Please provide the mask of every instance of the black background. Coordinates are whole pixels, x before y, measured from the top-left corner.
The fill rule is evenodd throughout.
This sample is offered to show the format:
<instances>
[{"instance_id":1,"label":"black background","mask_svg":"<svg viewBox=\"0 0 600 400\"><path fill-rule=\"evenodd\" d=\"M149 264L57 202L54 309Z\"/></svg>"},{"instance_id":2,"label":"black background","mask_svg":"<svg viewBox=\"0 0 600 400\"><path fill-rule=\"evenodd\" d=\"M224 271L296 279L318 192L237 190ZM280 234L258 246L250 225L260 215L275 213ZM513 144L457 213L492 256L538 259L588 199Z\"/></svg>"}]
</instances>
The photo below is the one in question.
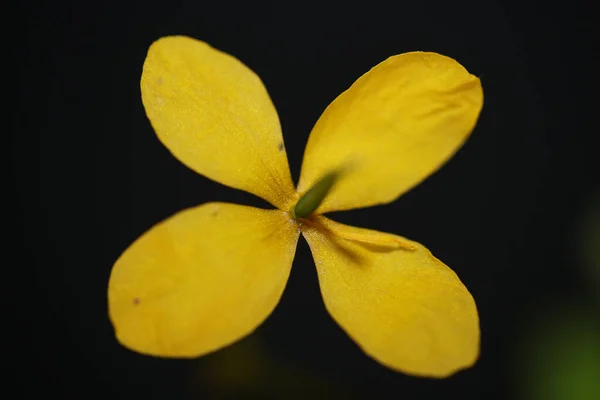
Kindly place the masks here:
<instances>
[{"instance_id":1,"label":"black background","mask_svg":"<svg viewBox=\"0 0 600 400\"><path fill-rule=\"evenodd\" d=\"M3 363L16 390L10 398L56 395L60 398L161 399L198 398L288 398L294 393L319 398L513 398L516 394L513 353L528 314L548 298L583 294L582 278L576 267L573 230L583 205L598 185L593 157L598 126L591 121L597 110L598 39L591 4L576 1L556 3L461 1L301 3L132 1L21 3L18 15L24 17L15 34L19 41L16 110L10 144L11 178L8 192L16 204L6 211L10 222L16 222L2 267L7 311L3 331L10 336L4 340L9 356ZM304 146L312 126L327 105L365 71L391 55L414 50L434 51L454 57L483 81L485 103L478 126L465 146L450 162L421 185L389 205L331 215L342 222L396 233L422 243L457 272L476 300L481 317L482 353L476 366L443 381L417 378L391 372L364 355L327 315L320 297L316 274L307 244L301 239L287 289L276 311L254 335L229 348L198 360L159 360L139 355L122 348L114 339L106 308L106 287L112 264L130 242L155 223L184 208L213 200L265 206L264 201L210 181L183 166L159 143L145 115L139 92L139 77L149 43L168 34L185 34L202 40L239 58L262 78L279 112L294 181L298 178Z\"/></svg>"}]
</instances>

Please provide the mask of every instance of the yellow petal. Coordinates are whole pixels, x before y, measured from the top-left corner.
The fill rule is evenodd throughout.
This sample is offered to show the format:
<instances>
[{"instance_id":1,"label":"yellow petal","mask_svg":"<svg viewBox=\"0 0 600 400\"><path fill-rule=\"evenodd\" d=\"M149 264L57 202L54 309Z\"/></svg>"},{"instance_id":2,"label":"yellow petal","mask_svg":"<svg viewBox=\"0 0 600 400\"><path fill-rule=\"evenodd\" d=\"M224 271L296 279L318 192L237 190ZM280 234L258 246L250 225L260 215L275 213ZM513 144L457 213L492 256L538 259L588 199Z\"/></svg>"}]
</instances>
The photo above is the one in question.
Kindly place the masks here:
<instances>
[{"instance_id":1,"label":"yellow petal","mask_svg":"<svg viewBox=\"0 0 600 400\"><path fill-rule=\"evenodd\" d=\"M303 226L303 233L309 244L316 263L322 295L327 309L333 318L366 353L382 364L399 371L410 374L434 377L446 377L461 369L471 366L477 359L479 351L479 323L477 310L473 298L454 272L436 258L422 245L398 236L339 224L324 217L314 217L313 222Z\"/></svg>"},{"instance_id":2,"label":"yellow petal","mask_svg":"<svg viewBox=\"0 0 600 400\"><path fill-rule=\"evenodd\" d=\"M316 213L364 207L390 202L419 183L436 170L458 150L474 128L483 103L483 94L479 78L469 74L456 60L434 53L412 52L391 57L358 79L353 85L330 104L313 128L305 151L298 191L302 194L330 171L345 167L347 171L318 209Z\"/></svg>"},{"instance_id":3,"label":"yellow petal","mask_svg":"<svg viewBox=\"0 0 600 400\"><path fill-rule=\"evenodd\" d=\"M259 77L237 59L213 48L203 42L182 36L160 38L150 46L144 65L141 81L142 100L147 114L160 140L180 161L195 171L223 184L258 195L277 207L288 209L295 195L277 113L265 88Z\"/></svg>"},{"instance_id":4,"label":"yellow petal","mask_svg":"<svg viewBox=\"0 0 600 400\"><path fill-rule=\"evenodd\" d=\"M194 357L219 349L249 334L272 312L279 300L288 278L299 233L296 224L281 210L266 210L225 203L209 203L178 213L153 227L133 243L116 262L111 273L108 294L110 318L114 326L118 340L125 346L140 353L171 357Z\"/></svg>"}]
</instances>

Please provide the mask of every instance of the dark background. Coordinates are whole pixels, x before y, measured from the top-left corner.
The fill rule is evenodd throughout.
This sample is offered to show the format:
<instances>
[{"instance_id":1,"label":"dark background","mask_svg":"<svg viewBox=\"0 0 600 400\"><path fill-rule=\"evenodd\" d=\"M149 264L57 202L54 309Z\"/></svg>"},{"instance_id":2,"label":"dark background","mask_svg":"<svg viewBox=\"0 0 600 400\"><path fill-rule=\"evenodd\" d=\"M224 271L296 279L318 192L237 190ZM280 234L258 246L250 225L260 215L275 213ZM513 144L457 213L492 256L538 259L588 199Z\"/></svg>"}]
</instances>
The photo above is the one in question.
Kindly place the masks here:
<instances>
[{"instance_id":1,"label":"dark background","mask_svg":"<svg viewBox=\"0 0 600 400\"><path fill-rule=\"evenodd\" d=\"M523 385L519 369L527 323L559 298L583 308L592 307L598 288L589 286L578 257L577 228L598 182L594 144L599 128L591 119L597 111L598 38L591 2L542 2L437 1L329 3L219 3L146 0L142 1L40 2L19 5L17 73L18 91L10 141L10 185L6 193L15 204L7 212L10 240L3 264L5 354L3 368L16 390L10 398L38 397L37 393L65 398L156 399L203 398L305 398L517 398ZM126 247L150 226L183 208L214 200L264 206L264 201L213 182L184 167L159 143L144 113L139 91L141 69L148 46L158 37L182 33L202 40L239 58L262 78L279 112L294 181L298 178L304 146L312 126L326 106L364 72L390 55L415 50L434 51L451 56L481 78L486 101L477 127L464 148L440 171L390 205L332 215L342 222L396 233L421 242L458 273L475 298L481 314L482 354L476 366L445 380L414 378L390 371L364 355L327 314L320 298L316 273L307 244L301 239L287 289L276 311L252 336L229 348L197 360L160 360L139 355L122 348L114 339L106 308L106 288L112 264Z\"/></svg>"}]
</instances>

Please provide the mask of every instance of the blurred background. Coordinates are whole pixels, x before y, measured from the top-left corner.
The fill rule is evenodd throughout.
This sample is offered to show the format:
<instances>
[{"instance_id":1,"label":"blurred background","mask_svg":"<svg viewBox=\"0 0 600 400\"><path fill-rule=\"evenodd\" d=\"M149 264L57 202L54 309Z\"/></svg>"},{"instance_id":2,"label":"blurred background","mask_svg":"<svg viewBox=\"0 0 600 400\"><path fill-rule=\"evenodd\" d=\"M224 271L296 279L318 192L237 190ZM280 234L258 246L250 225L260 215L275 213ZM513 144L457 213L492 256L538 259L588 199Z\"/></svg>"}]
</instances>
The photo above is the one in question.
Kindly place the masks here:
<instances>
[{"instance_id":1,"label":"blurred background","mask_svg":"<svg viewBox=\"0 0 600 400\"><path fill-rule=\"evenodd\" d=\"M551 2L431 1L335 3L284 2L122 1L42 2L13 5L20 24L6 41L18 40L17 54L5 62L19 66L17 75L4 77L17 83L16 110L11 116L9 201L6 253L2 263L5 359L2 366L11 398L38 398L40 393L60 398L155 399L417 398L534 399L600 399L600 197L596 151L598 99L599 35L590 1ZM422 243L456 272L474 296L481 316L482 356L475 366L442 381L412 377L390 371L366 356L328 316L321 299L309 246L301 239L286 292L274 313L254 334L232 346L197 360L167 360L138 355L118 345L107 317L106 288L112 264L133 240L154 224L184 208L215 200L266 207L264 201L210 181L186 168L159 143L145 115L139 92L141 69L148 46L160 36L182 34L198 38L240 59L262 78L279 113L293 177L298 179L305 142L315 121L328 104L368 69L391 55L414 50L434 51L453 57L482 79L486 101L477 127L468 142L447 165L393 204L331 215L339 221L399 234Z\"/></svg>"}]
</instances>

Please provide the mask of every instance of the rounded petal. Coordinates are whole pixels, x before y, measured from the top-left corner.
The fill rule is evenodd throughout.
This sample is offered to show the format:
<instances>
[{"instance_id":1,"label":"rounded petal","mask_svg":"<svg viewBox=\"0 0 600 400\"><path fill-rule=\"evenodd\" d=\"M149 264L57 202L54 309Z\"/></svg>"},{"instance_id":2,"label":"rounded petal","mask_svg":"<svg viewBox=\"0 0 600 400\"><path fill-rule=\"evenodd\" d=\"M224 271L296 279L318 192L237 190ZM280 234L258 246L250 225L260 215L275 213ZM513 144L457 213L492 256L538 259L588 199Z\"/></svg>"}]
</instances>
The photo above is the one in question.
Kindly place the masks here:
<instances>
[{"instance_id":1,"label":"rounded petal","mask_svg":"<svg viewBox=\"0 0 600 400\"><path fill-rule=\"evenodd\" d=\"M319 216L314 222L303 228L303 233L309 244L316 263L322 295L327 309L333 318L366 353L385 366L409 374L442 378L472 365L478 357L480 340L478 313L473 298L454 272L436 258L422 245L399 236L343 225Z\"/></svg>"},{"instance_id":2,"label":"rounded petal","mask_svg":"<svg viewBox=\"0 0 600 400\"><path fill-rule=\"evenodd\" d=\"M113 267L108 288L108 301L110 317L118 340L126 347L141 353L169 357L191 357L203 355L232 343L251 333L273 311L281 296L288 278L299 233L296 225L285 212L277 210L266 210L224 203L210 203L182 211L151 228L133 243L122 255Z\"/></svg>"},{"instance_id":3,"label":"rounded petal","mask_svg":"<svg viewBox=\"0 0 600 400\"><path fill-rule=\"evenodd\" d=\"M237 59L213 48L203 42L185 36L172 36L159 39L150 46L143 68L141 83L142 98L146 113L162 143L183 163L195 171L223 184L255 194L268 201L276 207L288 209L295 195L277 113L265 88L259 77Z\"/></svg>"},{"instance_id":4,"label":"rounded petal","mask_svg":"<svg viewBox=\"0 0 600 400\"><path fill-rule=\"evenodd\" d=\"M330 171L345 168L347 172L316 211L318 213L364 207L391 202L433 173L458 150L474 128L483 104L483 93L479 78L468 73L456 60L435 53L413 52L391 57L370 70L330 104L313 128L305 151L298 191L302 194Z\"/></svg>"}]
</instances>

